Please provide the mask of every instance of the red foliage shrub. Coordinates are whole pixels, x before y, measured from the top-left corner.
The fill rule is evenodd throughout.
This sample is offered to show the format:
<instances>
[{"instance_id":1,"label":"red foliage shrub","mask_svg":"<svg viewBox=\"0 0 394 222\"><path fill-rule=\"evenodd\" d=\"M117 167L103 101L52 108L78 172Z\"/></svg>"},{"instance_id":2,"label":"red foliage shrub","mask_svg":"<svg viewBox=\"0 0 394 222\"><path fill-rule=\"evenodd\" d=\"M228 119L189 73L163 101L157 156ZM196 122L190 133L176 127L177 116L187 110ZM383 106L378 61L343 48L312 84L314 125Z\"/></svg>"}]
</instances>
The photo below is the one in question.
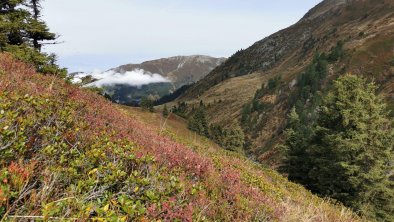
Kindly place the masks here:
<instances>
[{"instance_id":1,"label":"red foliage shrub","mask_svg":"<svg viewBox=\"0 0 394 222\"><path fill-rule=\"evenodd\" d=\"M4 192L0 187L0 206L2 206L2 202L3 203L7 201L7 197L5 196Z\"/></svg>"},{"instance_id":2,"label":"red foliage shrub","mask_svg":"<svg viewBox=\"0 0 394 222\"><path fill-rule=\"evenodd\" d=\"M155 157L155 163L152 163L153 169L168 169L168 172L160 173L160 177L170 177L174 175L179 178L183 187L181 193L173 193L157 194L160 200L146 209L149 219L163 219L168 222L176 219L181 221L204 220L203 217L208 220L232 221L269 220L280 221L284 219L286 212L279 197L275 199L267 193L273 191L264 187L266 184L255 185L255 182L267 181L263 171L253 170L252 182L245 182L244 173L241 169L246 162L238 158L217 156L201 155L184 145L176 142L168 137L159 135L157 130L140 122L115 105L97 94L86 89L81 89L55 77L39 75L28 65L16 61L6 54L0 54L0 93L12 92L19 95L27 94L51 99L59 102L55 109L61 109L63 103L72 101L77 106L72 106L66 112L72 116L76 116L77 120L83 120L85 125L76 131L67 131L67 126L64 126L61 137L68 145L83 141L88 144L103 135L111 135L110 141L127 140L131 141L138 146L132 151L138 159L147 155ZM35 164L26 166L21 163L12 162L7 168L11 175L19 175L22 181L28 180ZM37 138L27 134L26 148L30 150L34 149ZM0 205L2 200L7 201L6 190L0 188ZM215 166L212 160L220 162ZM194 187L195 183L199 186L198 190ZM10 180L1 182L10 184ZM80 170L76 167L71 170ZM119 172L127 174L131 172ZM157 189L161 190L160 184Z\"/></svg>"},{"instance_id":3,"label":"red foliage shrub","mask_svg":"<svg viewBox=\"0 0 394 222\"><path fill-rule=\"evenodd\" d=\"M8 167L8 171L10 174L17 175L19 177L23 180L27 180L29 178L30 172L28 172L28 170L22 166L14 162L12 162Z\"/></svg>"},{"instance_id":4,"label":"red foliage shrub","mask_svg":"<svg viewBox=\"0 0 394 222\"><path fill-rule=\"evenodd\" d=\"M0 84L0 91L17 91L32 95L38 95L47 94L61 100L65 100L70 99L78 102L84 109L77 112L88 122L89 130L86 130L82 136L89 137L99 136L106 132L110 133L115 132L114 138L126 138L136 143L142 148L141 152L144 154L151 154L162 164L170 168L179 167L196 176L200 176L212 169L212 165L209 159L201 157L193 151L183 145L174 142L168 138L158 135L155 130L137 121L124 113L119 109L114 109L114 105L100 96L94 93L90 93L85 90L66 83L53 77L38 75L27 65L16 61L6 54L0 55L0 69L7 73L7 76L12 78L2 78Z\"/></svg>"},{"instance_id":5,"label":"red foliage shrub","mask_svg":"<svg viewBox=\"0 0 394 222\"><path fill-rule=\"evenodd\" d=\"M180 201L175 197L171 197L166 201L162 204L161 208L159 209L156 204L151 205L147 210L148 212L148 216L152 218L161 218L165 220L163 221L173 221L178 220L182 221L189 222L193 221L193 208L192 204L188 204L183 206L181 206L176 203Z\"/></svg>"}]
</instances>

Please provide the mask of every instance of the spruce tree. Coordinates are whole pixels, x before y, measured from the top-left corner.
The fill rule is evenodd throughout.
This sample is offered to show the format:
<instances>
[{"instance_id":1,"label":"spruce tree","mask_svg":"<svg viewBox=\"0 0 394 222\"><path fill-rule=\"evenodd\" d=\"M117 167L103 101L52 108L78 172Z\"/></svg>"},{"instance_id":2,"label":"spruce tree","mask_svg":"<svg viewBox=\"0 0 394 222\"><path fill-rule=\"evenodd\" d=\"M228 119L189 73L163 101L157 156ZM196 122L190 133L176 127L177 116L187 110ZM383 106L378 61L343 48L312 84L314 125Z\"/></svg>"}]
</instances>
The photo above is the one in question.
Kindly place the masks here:
<instances>
[{"instance_id":1,"label":"spruce tree","mask_svg":"<svg viewBox=\"0 0 394 222\"><path fill-rule=\"evenodd\" d=\"M325 98L321 107L315 136L310 151L313 162L313 167L309 174L317 183L312 185L318 192L336 199L364 214L382 220L394 220L394 191L393 182L389 180L389 173L393 173L393 151L394 141L392 125L392 121L388 119L385 103L375 94L377 87L372 83L367 83L366 80L353 75L348 74L335 81L333 89Z\"/></svg>"},{"instance_id":2,"label":"spruce tree","mask_svg":"<svg viewBox=\"0 0 394 222\"><path fill-rule=\"evenodd\" d=\"M163 117L167 118L169 114L168 107L167 109L166 103L163 108L163 109L162 113Z\"/></svg>"},{"instance_id":3,"label":"spruce tree","mask_svg":"<svg viewBox=\"0 0 394 222\"><path fill-rule=\"evenodd\" d=\"M45 22L40 19L41 15L41 5L39 0L31 0L27 2L28 7L31 9L30 15L28 21L27 30L28 37L31 41L33 45L34 48L40 51L43 43L45 41L52 41L56 39L57 37L54 33L50 32Z\"/></svg>"},{"instance_id":4,"label":"spruce tree","mask_svg":"<svg viewBox=\"0 0 394 222\"><path fill-rule=\"evenodd\" d=\"M287 132L287 139L285 145L287 149L287 160L285 166L290 179L303 184L314 192L324 196L328 196L338 200L362 214L372 218L384 221L394 221L394 191L393 182L389 177L394 172L393 161L394 133L392 127L392 121L388 117L385 104L375 93L377 87L372 83L368 83L365 79L348 74L335 81L331 90L320 105L316 126L304 132L305 128L299 125L298 117L293 110L291 127Z\"/></svg>"},{"instance_id":5,"label":"spruce tree","mask_svg":"<svg viewBox=\"0 0 394 222\"><path fill-rule=\"evenodd\" d=\"M43 44L54 43L49 41L54 41L57 37L55 34L50 32L48 27L44 21L40 17L40 0L2 0L0 3L0 47L1 51L9 52L16 58L24 62L34 65L37 71L46 74L54 74L65 78L68 70L62 69L56 64L56 56L52 54L41 53L40 50Z\"/></svg>"},{"instance_id":6,"label":"spruce tree","mask_svg":"<svg viewBox=\"0 0 394 222\"><path fill-rule=\"evenodd\" d=\"M189 119L188 124L188 128L193 131L194 131L203 136L209 137L209 130L208 123L206 117L204 106L200 106Z\"/></svg>"},{"instance_id":7,"label":"spruce tree","mask_svg":"<svg viewBox=\"0 0 394 222\"><path fill-rule=\"evenodd\" d=\"M226 134L224 140L225 140L222 145L227 149L232 151L241 152L242 152L244 147L245 137L243 132L241 128L238 124L234 125L229 129L225 131Z\"/></svg>"},{"instance_id":8,"label":"spruce tree","mask_svg":"<svg viewBox=\"0 0 394 222\"><path fill-rule=\"evenodd\" d=\"M25 35L25 31L27 26L26 22L29 17L29 11L19 6L24 6L25 0L2 0L0 4L0 18L1 48L8 44L13 45L20 45L28 41Z\"/></svg>"},{"instance_id":9,"label":"spruce tree","mask_svg":"<svg viewBox=\"0 0 394 222\"><path fill-rule=\"evenodd\" d=\"M30 45L39 51L44 41L51 41L56 39L56 35L54 33L50 32L48 27L45 22L41 18L41 6L39 0L2 0L0 4L1 30L2 38L2 45L8 44L13 45L21 45L23 44Z\"/></svg>"},{"instance_id":10,"label":"spruce tree","mask_svg":"<svg viewBox=\"0 0 394 222\"><path fill-rule=\"evenodd\" d=\"M311 189L310 185L312 182L308 174L311 168L311 159L307 151L313 135L313 128L311 127L303 121L305 117L301 116L297 113L300 112L303 116L304 114L301 110L297 110L295 106L291 111L288 117L289 119L289 124L288 128L285 132L286 140L284 146L283 146L286 156L283 167L281 165L281 170L287 173L289 180L298 183L305 185L307 188Z\"/></svg>"},{"instance_id":11,"label":"spruce tree","mask_svg":"<svg viewBox=\"0 0 394 222\"><path fill-rule=\"evenodd\" d=\"M154 112L154 102L150 99L145 97L141 99L140 106L143 110L147 110L151 112Z\"/></svg>"}]
</instances>

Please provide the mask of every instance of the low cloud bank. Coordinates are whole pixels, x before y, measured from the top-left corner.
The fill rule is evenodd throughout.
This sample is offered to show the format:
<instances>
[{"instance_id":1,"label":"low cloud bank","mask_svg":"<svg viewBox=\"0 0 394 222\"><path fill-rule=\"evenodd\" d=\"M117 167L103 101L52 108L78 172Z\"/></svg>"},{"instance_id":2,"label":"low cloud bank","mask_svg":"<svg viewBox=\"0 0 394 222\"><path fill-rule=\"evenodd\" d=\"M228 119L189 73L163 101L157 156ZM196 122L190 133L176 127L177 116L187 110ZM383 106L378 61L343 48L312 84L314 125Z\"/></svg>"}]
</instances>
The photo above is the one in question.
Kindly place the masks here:
<instances>
[{"instance_id":1,"label":"low cloud bank","mask_svg":"<svg viewBox=\"0 0 394 222\"><path fill-rule=\"evenodd\" d=\"M83 77L90 76L93 78L98 80L94 82L87 85L90 86L95 86L97 87L110 86L118 84L123 84L138 87L149 84L156 83L171 82L169 80L159 74L151 73L146 71L142 69L135 69L135 70L123 73L118 73L113 71L109 71L103 72L95 71L92 73L79 73L74 76L73 82L80 82Z\"/></svg>"}]
</instances>

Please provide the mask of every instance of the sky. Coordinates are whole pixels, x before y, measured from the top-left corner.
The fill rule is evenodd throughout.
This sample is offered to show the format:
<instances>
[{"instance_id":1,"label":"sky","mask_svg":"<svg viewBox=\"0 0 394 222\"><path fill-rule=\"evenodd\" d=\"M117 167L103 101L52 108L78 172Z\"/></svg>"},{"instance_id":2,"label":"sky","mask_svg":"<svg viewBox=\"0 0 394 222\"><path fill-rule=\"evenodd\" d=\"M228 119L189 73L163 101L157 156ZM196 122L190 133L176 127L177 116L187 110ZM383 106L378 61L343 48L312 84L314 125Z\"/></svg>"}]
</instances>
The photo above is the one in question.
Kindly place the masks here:
<instances>
[{"instance_id":1,"label":"sky","mask_svg":"<svg viewBox=\"0 0 394 222\"><path fill-rule=\"evenodd\" d=\"M61 36L58 40L61 44L46 46L44 50L51 53L56 53L61 66L68 68L70 72L81 71L105 70L129 63L139 63L144 61L179 55L208 55L216 57L228 57L238 50L247 48L255 42L295 23L311 8L320 2L320 0L304 0L300 1L292 0L153 0L117 0L113 1L103 0L43 0L43 17L52 31Z\"/></svg>"}]
</instances>

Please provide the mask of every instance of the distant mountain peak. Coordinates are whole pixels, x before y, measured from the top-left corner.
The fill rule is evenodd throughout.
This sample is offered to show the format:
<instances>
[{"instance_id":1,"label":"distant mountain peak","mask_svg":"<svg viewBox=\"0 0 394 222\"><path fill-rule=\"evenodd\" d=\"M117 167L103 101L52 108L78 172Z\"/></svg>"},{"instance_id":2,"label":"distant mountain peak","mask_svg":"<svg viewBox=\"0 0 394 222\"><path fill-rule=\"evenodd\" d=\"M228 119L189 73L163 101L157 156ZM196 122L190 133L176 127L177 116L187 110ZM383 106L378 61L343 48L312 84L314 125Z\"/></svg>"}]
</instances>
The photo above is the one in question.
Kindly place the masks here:
<instances>
[{"instance_id":1,"label":"distant mountain peak","mask_svg":"<svg viewBox=\"0 0 394 222\"><path fill-rule=\"evenodd\" d=\"M315 19L320 16L332 10L338 9L338 8L344 4L348 3L352 0L325 0L320 3L307 12L301 20L302 21L311 20Z\"/></svg>"},{"instance_id":2,"label":"distant mountain peak","mask_svg":"<svg viewBox=\"0 0 394 222\"><path fill-rule=\"evenodd\" d=\"M137 104L142 97L148 97L158 99L173 92L183 86L196 82L204 77L216 67L225 61L225 58L216 58L204 55L193 55L191 56L176 56L148 61L143 62L140 64L125 64L102 73L83 73L79 72L70 74L76 83L81 82L89 87L93 85L104 89L105 93L118 103L127 104Z\"/></svg>"},{"instance_id":3,"label":"distant mountain peak","mask_svg":"<svg viewBox=\"0 0 394 222\"><path fill-rule=\"evenodd\" d=\"M277 81L282 84L277 92L268 92L260 98L263 107L259 113L255 113L252 126L247 126L246 131L251 142L250 149L252 154L259 158L265 158L263 151L268 151L264 154L270 155L274 142L280 138L286 125L285 118L289 109L298 96L294 91L299 90L297 82L312 64L317 55L322 54L326 56L335 52L338 45L344 56L340 61L336 61L328 66L328 75L318 84L324 84L347 72L363 76L380 84L379 93L390 102L388 107L394 107L394 15L394 0L325 0L314 7L297 23L256 42L248 48L237 52L205 77L189 88L179 97L177 101L192 104L202 101L212 105L206 111L210 123L214 124L229 125L240 120L240 116L247 103L256 102L255 94L271 81ZM216 114L219 109L222 115Z\"/></svg>"},{"instance_id":4,"label":"distant mountain peak","mask_svg":"<svg viewBox=\"0 0 394 222\"><path fill-rule=\"evenodd\" d=\"M140 64L128 64L122 65L111 70L116 72L123 73L137 69L142 69L151 73L157 73L171 80L177 88L182 86L188 84L198 81L206 75L216 67L224 62L227 58L217 58L209 56L203 55L192 55L190 56L176 56L147 61Z\"/></svg>"}]
</instances>

